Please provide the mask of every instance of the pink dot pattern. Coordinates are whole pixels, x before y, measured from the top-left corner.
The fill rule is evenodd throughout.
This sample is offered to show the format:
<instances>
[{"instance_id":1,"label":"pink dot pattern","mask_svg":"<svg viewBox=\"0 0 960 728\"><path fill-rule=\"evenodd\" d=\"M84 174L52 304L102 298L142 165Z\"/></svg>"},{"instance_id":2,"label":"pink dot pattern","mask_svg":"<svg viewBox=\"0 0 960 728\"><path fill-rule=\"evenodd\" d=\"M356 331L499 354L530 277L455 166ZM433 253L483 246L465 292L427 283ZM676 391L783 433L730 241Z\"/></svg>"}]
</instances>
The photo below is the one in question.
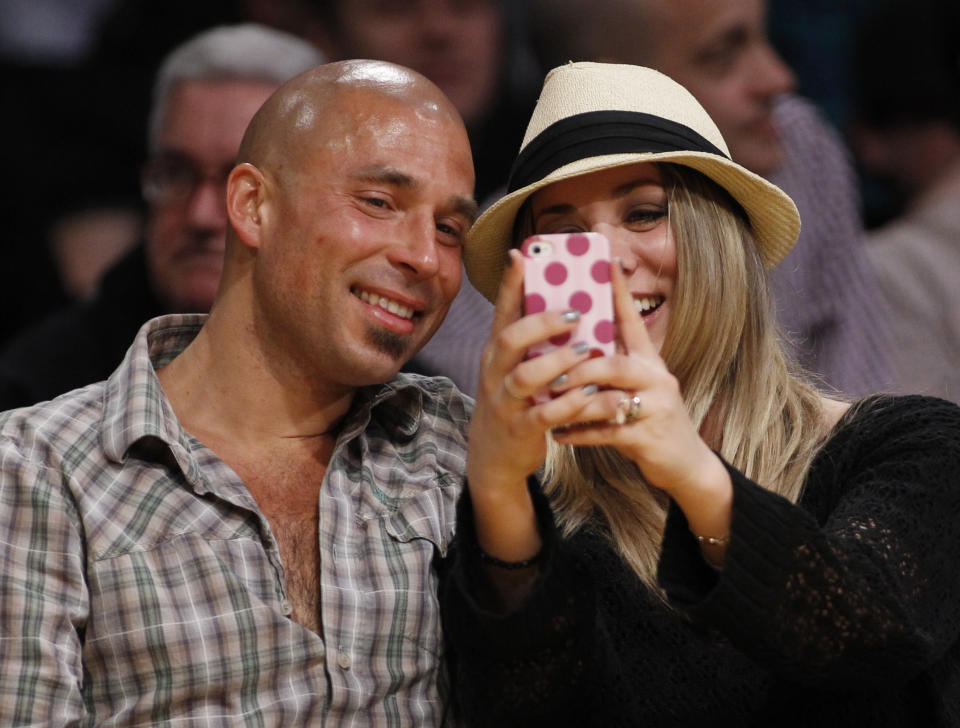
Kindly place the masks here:
<instances>
[{"instance_id":1,"label":"pink dot pattern","mask_svg":"<svg viewBox=\"0 0 960 728\"><path fill-rule=\"evenodd\" d=\"M548 310L577 310L582 314L577 328L571 333L553 337L532 347L528 352L528 359L541 355L558 346L583 341L588 342L593 356L612 354L615 349L615 330L610 287L609 244L604 236L596 233L574 233L562 235L540 235L529 238L523 243L525 288L524 313L530 314ZM540 393L534 398L541 402L548 397L547 393Z\"/></svg>"}]
</instances>

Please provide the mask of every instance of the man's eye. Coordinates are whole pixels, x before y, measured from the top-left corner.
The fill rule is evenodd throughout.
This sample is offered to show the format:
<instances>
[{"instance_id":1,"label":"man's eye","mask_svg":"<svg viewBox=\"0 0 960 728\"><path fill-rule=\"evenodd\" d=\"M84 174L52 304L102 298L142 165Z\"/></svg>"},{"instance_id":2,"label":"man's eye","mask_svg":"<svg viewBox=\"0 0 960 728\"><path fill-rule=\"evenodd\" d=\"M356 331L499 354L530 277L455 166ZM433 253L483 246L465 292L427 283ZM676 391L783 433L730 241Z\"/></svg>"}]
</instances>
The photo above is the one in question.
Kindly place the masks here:
<instances>
[{"instance_id":1,"label":"man's eye","mask_svg":"<svg viewBox=\"0 0 960 728\"><path fill-rule=\"evenodd\" d=\"M453 247L458 247L462 245L463 241L463 235L461 227L447 223L441 222L437 222L436 228L441 237L441 244Z\"/></svg>"},{"instance_id":2,"label":"man's eye","mask_svg":"<svg viewBox=\"0 0 960 728\"><path fill-rule=\"evenodd\" d=\"M704 49L698 54L697 61L704 70L717 76L722 76L734 69L743 55L755 39L746 27L737 26L714 43Z\"/></svg>"},{"instance_id":3,"label":"man's eye","mask_svg":"<svg viewBox=\"0 0 960 728\"><path fill-rule=\"evenodd\" d=\"M388 206L387 201L381 198L371 197L362 198L366 201L365 202L371 206L379 208L387 208Z\"/></svg>"},{"instance_id":4,"label":"man's eye","mask_svg":"<svg viewBox=\"0 0 960 728\"><path fill-rule=\"evenodd\" d=\"M705 67L718 75L723 74L733 67L736 57L732 51L722 51L707 56L704 60Z\"/></svg>"},{"instance_id":5,"label":"man's eye","mask_svg":"<svg viewBox=\"0 0 960 728\"><path fill-rule=\"evenodd\" d=\"M187 165L180 165L176 166L169 166L164 171L168 179L175 182L191 182L198 178L199 176L195 169Z\"/></svg>"}]
</instances>

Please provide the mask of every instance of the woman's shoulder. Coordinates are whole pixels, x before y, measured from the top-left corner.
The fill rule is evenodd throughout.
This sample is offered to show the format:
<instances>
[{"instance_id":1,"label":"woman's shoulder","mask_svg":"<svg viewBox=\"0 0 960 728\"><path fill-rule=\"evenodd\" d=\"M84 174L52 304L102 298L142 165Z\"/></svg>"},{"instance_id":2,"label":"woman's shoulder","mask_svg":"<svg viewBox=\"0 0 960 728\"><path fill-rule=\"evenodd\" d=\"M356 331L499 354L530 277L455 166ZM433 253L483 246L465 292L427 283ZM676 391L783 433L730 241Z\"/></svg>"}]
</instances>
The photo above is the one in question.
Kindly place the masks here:
<instances>
[{"instance_id":1,"label":"woman's shoulder","mask_svg":"<svg viewBox=\"0 0 960 728\"><path fill-rule=\"evenodd\" d=\"M900 422L904 417L916 421L925 421L935 424L939 421L946 423L954 423L960 420L960 406L953 402L936 397L924 395L901 395L877 394L859 400L851 404L840 420L840 426L857 423L861 425L867 422L881 423L888 422Z\"/></svg>"},{"instance_id":2,"label":"woman's shoulder","mask_svg":"<svg viewBox=\"0 0 960 728\"><path fill-rule=\"evenodd\" d=\"M960 446L960 406L952 402L934 397L922 395L884 395L871 396L852 403L840 416L825 446L829 448L835 440L846 444L859 443L876 446L884 442L895 441L902 446L910 442L921 442L929 445L939 441L947 447Z\"/></svg>"},{"instance_id":3,"label":"woman's shoulder","mask_svg":"<svg viewBox=\"0 0 960 728\"><path fill-rule=\"evenodd\" d=\"M807 475L802 498L805 507L823 519L828 518L842 498L852 494L863 502L874 502L878 493L882 493L886 508L895 499L894 493L912 493L904 502L916 502L917 489L942 494L957 492L957 480L960 476L960 407L950 401L919 395L900 396L878 395L859 400L851 405L822 444Z\"/></svg>"}]
</instances>

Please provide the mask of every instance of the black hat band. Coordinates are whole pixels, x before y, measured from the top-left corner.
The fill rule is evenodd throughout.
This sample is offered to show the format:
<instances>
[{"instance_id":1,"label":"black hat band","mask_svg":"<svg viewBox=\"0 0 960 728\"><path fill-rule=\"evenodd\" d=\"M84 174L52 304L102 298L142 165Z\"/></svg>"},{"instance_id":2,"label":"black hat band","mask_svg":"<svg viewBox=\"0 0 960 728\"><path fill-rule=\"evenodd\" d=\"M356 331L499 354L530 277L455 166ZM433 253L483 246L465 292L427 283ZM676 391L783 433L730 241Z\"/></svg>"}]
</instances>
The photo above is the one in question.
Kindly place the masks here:
<instances>
[{"instance_id":1,"label":"black hat band","mask_svg":"<svg viewBox=\"0 0 960 728\"><path fill-rule=\"evenodd\" d=\"M723 151L689 127L651 114L639 112L607 110L581 113L557 121L534 138L520 153L513 165L508 183L508 192L512 192L542 179L560 167L581 159L605 155L625 153L701 152L729 158Z\"/></svg>"}]
</instances>

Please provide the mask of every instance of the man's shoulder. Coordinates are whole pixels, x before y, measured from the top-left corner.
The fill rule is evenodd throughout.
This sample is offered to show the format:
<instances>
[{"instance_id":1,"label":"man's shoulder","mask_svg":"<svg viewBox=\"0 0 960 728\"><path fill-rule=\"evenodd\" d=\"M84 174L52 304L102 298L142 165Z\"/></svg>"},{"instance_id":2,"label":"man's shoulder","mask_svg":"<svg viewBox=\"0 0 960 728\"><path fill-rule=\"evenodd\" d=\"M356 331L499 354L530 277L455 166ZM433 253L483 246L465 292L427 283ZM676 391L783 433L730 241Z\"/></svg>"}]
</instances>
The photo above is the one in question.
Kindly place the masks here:
<instances>
[{"instance_id":1,"label":"man's shoulder","mask_svg":"<svg viewBox=\"0 0 960 728\"><path fill-rule=\"evenodd\" d=\"M774 123L783 137L791 143L797 142L802 140L809 143L819 140L825 139L842 144L840 134L821 112L818 106L812 101L796 94L785 94L777 99L773 109L773 117Z\"/></svg>"},{"instance_id":2,"label":"man's shoulder","mask_svg":"<svg viewBox=\"0 0 960 728\"><path fill-rule=\"evenodd\" d=\"M8 451L19 451L24 457L40 459L48 463L58 456L66 456L69 450L77 454L84 443L91 445L98 440L104 405L105 382L99 382L72 391L47 401L0 412L0 449Z\"/></svg>"}]
</instances>

